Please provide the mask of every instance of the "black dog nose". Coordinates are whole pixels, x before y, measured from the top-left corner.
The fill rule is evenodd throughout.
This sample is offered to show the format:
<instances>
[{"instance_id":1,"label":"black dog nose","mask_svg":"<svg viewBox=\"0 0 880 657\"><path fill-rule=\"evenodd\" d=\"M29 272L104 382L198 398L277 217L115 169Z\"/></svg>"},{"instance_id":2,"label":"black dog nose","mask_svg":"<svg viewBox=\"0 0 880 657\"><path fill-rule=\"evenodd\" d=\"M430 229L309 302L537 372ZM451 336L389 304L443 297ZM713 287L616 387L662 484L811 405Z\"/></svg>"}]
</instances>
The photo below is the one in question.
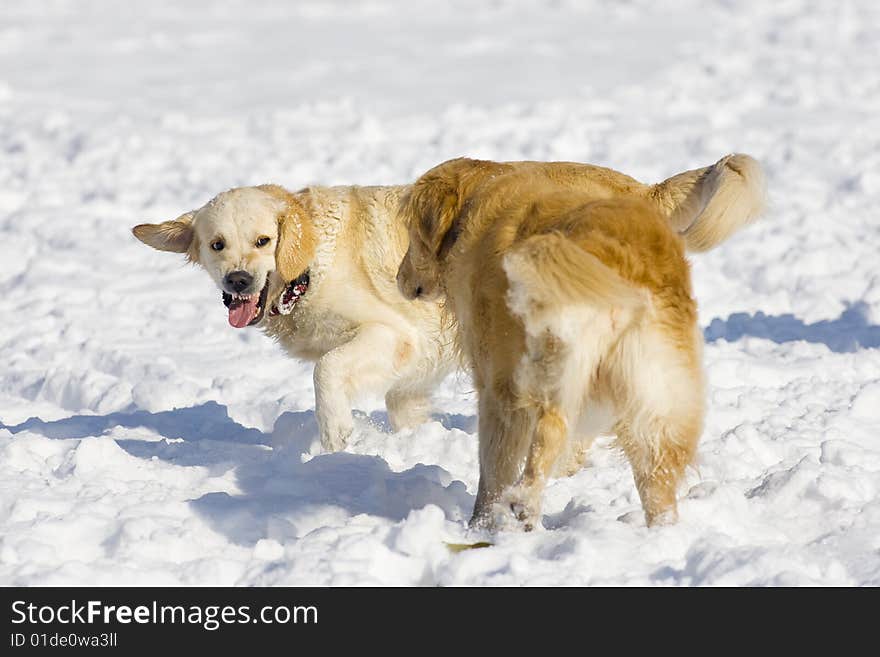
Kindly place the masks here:
<instances>
[{"instance_id":1,"label":"black dog nose","mask_svg":"<svg viewBox=\"0 0 880 657\"><path fill-rule=\"evenodd\" d=\"M245 271L240 270L238 271L233 271L226 275L225 280L226 285L236 293L240 292L249 286L253 281L253 276Z\"/></svg>"}]
</instances>

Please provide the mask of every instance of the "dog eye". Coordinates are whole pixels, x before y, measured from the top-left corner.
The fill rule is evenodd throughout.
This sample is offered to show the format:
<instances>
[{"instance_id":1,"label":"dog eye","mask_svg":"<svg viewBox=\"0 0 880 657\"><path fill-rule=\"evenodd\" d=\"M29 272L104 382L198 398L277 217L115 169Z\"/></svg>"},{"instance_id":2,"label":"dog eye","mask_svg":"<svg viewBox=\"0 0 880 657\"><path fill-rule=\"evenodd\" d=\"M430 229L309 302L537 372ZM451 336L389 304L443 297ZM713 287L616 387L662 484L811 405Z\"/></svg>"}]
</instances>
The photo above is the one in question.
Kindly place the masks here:
<instances>
[{"instance_id":1,"label":"dog eye","mask_svg":"<svg viewBox=\"0 0 880 657\"><path fill-rule=\"evenodd\" d=\"M262 236L256 240L256 246L259 248L266 246L271 240L271 238L264 236Z\"/></svg>"},{"instance_id":2,"label":"dog eye","mask_svg":"<svg viewBox=\"0 0 880 657\"><path fill-rule=\"evenodd\" d=\"M213 250L218 251L224 250L223 249L225 245L223 240L217 240L213 242L210 245Z\"/></svg>"}]
</instances>

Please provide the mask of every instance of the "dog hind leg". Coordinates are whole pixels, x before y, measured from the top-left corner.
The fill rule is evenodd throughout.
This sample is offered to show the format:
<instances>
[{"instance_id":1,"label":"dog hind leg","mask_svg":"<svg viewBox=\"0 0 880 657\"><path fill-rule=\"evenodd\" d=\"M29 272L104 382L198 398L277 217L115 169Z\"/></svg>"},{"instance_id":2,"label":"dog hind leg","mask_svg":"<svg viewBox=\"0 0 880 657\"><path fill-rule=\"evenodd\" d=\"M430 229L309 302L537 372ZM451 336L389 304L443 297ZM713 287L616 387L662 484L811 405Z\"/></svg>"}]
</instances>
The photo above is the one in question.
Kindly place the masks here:
<instances>
[{"instance_id":1,"label":"dog hind leg","mask_svg":"<svg viewBox=\"0 0 880 657\"><path fill-rule=\"evenodd\" d=\"M693 428L668 417L655 417L648 420L644 418L634 424L623 421L617 426L618 442L623 448L631 465L634 478L648 526L672 524L678 520L676 493L686 467L693 459L699 434L694 432Z\"/></svg>"},{"instance_id":2,"label":"dog hind leg","mask_svg":"<svg viewBox=\"0 0 880 657\"><path fill-rule=\"evenodd\" d=\"M422 389L412 389L397 387L388 391L385 396L385 402L389 421L393 430L397 431L414 428L428 420L430 408L429 393Z\"/></svg>"},{"instance_id":3,"label":"dog hind leg","mask_svg":"<svg viewBox=\"0 0 880 657\"><path fill-rule=\"evenodd\" d=\"M569 477L574 475L582 469L586 467L590 450L592 445L596 438L593 434L588 436L570 437L553 470L553 476L558 477Z\"/></svg>"},{"instance_id":4,"label":"dog hind leg","mask_svg":"<svg viewBox=\"0 0 880 657\"><path fill-rule=\"evenodd\" d=\"M615 428L618 446L622 448L629 460L648 526L671 524L677 521L676 493L687 466L693 462L702 428L704 400L702 373L698 357L701 344L699 329L695 327L693 341L689 346L695 353L688 354L681 344L671 344L662 336L637 330L624 339L632 341L624 347L633 357L621 365L630 371L621 373L621 380L626 382L628 400L623 405L621 419Z\"/></svg>"}]
</instances>

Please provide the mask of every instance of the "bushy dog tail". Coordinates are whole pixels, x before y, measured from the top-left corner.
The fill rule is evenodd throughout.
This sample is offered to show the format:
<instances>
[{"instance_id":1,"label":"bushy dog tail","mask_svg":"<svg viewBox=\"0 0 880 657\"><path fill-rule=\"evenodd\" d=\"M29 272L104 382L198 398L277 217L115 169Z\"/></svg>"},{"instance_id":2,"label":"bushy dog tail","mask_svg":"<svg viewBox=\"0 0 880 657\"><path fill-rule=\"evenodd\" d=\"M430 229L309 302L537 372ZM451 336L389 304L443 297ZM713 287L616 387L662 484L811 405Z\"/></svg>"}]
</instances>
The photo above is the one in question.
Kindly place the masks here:
<instances>
[{"instance_id":1,"label":"bushy dog tail","mask_svg":"<svg viewBox=\"0 0 880 657\"><path fill-rule=\"evenodd\" d=\"M560 317L557 311L562 307L589 306L599 310L620 310L637 311L645 308L649 301L648 293L625 280L593 255L582 249L576 242L558 233L531 236L512 249L504 258L503 265L509 282L508 303L511 310L526 321L527 329L542 330L550 322L556 323Z\"/></svg>"},{"instance_id":2,"label":"bushy dog tail","mask_svg":"<svg viewBox=\"0 0 880 657\"><path fill-rule=\"evenodd\" d=\"M706 251L716 246L759 217L765 208L766 194L764 174L759 163L753 158L744 154L732 154L724 157L713 165L681 173L653 186L650 191L650 196L656 203L675 229L684 237L688 251Z\"/></svg>"}]
</instances>

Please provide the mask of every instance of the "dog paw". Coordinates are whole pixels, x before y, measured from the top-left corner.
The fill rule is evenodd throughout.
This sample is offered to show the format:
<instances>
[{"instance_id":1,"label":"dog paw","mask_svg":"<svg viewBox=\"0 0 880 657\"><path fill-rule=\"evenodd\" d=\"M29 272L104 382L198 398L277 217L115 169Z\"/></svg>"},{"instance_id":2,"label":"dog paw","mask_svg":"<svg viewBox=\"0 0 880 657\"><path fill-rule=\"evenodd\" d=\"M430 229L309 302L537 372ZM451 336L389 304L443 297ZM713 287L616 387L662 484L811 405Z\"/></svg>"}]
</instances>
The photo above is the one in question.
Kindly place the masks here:
<instances>
[{"instance_id":1,"label":"dog paw","mask_svg":"<svg viewBox=\"0 0 880 657\"><path fill-rule=\"evenodd\" d=\"M652 513L646 510L645 513L645 520L648 527L653 528L673 525L678 522L678 513L676 507L666 509Z\"/></svg>"},{"instance_id":2,"label":"dog paw","mask_svg":"<svg viewBox=\"0 0 880 657\"><path fill-rule=\"evenodd\" d=\"M399 395L394 395L389 393L386 397L386 406L388 413L388 419L393 431L399 431L413 429L428 421L430 417L430 403L426 397L403 397Z\"/></svg>"},{"instance_id":3,"label":"dog paw","mask_svg":"<svg viewBox=\"0 0 880 657\"><path fill-rule=\"evenodd\" d=\"M497 530L518 531L529 532L541 527L541 517L539 501L536 504L535 496L530 494L526 491L517 487L506 494L492 506L491 518L493 527Z\"/></svg>"},{"instance_id":4,"label":"dog paw","mask_svg":"<svg viewBox=\"0 0 880 657\"><path fill-rule=\"evenodd\" d=\"M510 509L513 514L515 519L521 524L521 529L526 532L531 532L534 528L534 515L524 504L517 502L510 503Z\"/></svg>"},{"instance_id":5,"label":"dog paw","mask_svg":"<svg viewBox=\"0 0 880 657\"><path fill-rule=\"evenodd\" d=\"M392 413L389 409L388 417L392 430L396 432L415 429L429 420L430 418L429 412L419 409L414 412L398 412Z\"/></svg>"},{"instance_id":6,"label":"dog paw","mask_svg":"<svg viewBox=\"0 0 880 657\"><path fill-rule=\"evenodd\" d=\"M515 518L509 505L506 505L500 502L496 502L485 507L480 510L475 510L469 522L469 530L491 533L496 533L502 531L519 531L523 529L522 524Z\"/></svg>"},{"instance_id":7,"label":"dog paw","mask_svg":"<svg viewBox=\"0 0 880 657\"><path fill-rule=\"evenodd\" d=\"M342 426L330 427L320 432L321 444L324 450L331 453L344 450L353 431L353 425Z\"/></svg>"},{"instance_id":8,"label":"dog paw","mask_svg":"<svg viewBox=\"0 0 880 657\"><path fill-rule=\"evenodd\" d=\"M504 531L529 532L542 528L540 498L540 493L521 486L517 486L508 490L500 496L491 501L483 499L478 501L469 524L470 529L494 532Z\"/></svg>"}]
</instances>

